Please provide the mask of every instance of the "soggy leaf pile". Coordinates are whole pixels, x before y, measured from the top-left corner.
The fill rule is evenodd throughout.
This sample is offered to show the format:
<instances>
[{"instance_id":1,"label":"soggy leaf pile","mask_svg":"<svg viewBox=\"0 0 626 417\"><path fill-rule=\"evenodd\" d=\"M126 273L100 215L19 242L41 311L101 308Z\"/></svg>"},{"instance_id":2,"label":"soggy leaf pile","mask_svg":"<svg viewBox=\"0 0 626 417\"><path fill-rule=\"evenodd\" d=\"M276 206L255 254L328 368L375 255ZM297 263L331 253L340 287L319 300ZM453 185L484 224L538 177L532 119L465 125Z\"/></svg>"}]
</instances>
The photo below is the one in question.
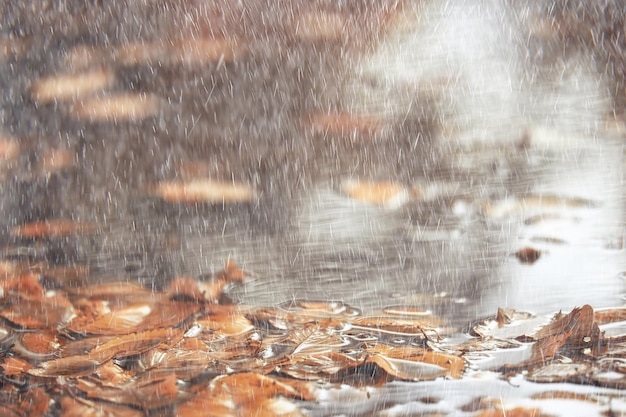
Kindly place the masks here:
<instances>
[{"instance_id":1,"label":"soggy leaf pile","mask_svg":"<svg viewBox=\"0 0 626 417\"><path fill-rule=\"evenodd\" d=\"M183 277L173 280L167 289L158 293L126 282L88 286L62 272L7 263L1 264L2 325L0 333L2 352L0 402L1 415L133 416L146 415L205 416L254 415L305 415L308 405L320 401L320 392L333 386L374 387L393 381L419 381L468 378L482 371L500 371L503 377L522 373L528 381L581 383L626 390L626 308L594 312L588 304L549 319L501 308L495 317L470 326L470 337L459 343L448 342L454 331L428 311L400 306L365 315L342 303L296 300L274 308L231 305L223 293L226 286L244 280L246 274L230 260L222 272L205 282ZM467 406L481 415L504 415L504 411L485 398ZM532 409L514 408L515 412L526 416Z\"/></svg>"}]
</instances>

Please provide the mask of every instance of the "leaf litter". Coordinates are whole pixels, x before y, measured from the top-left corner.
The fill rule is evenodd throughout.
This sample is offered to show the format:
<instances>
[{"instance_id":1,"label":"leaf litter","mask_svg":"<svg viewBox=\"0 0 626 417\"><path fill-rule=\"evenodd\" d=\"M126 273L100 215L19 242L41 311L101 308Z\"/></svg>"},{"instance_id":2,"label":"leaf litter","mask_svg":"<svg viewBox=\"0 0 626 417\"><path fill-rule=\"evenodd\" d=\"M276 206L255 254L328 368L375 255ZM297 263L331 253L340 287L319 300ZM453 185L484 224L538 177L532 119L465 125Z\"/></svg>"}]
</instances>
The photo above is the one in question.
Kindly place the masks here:
<instances>
[{"instance_id":1,"label":"leaf litter","mask_svg":"<svg viewBox=\"0 0 626 417\"><path fill-rule=\"evenodd\" d=\"M481 416L514 415L551 415L541 410L542 400L593 401L601 408L626 387L626 332L605 335L603 328L624 328L625 312L620 308L597 311L587 305L548 318L501 308L494 317L475 323L461 342L450 342L456 330L427 310L396 305L367 315L343 303L299 299L276 307L258 307L219 303L228 284L245 282L246 273L230 260L211 282L180 276L160 293L126 283L90 285L74 281L58 282L54 290L45 290L41 273L13 264L3 265L2 292L1 376L0 403L4 415L146 415L204 416L257 415L304 416L324 402L325 391L345 387L367 391L398 382L424 383L441 380L470 380L493 372L503 380L522 377L529 383L565 383L617 389L603 400L567 391L564 387L533 397L531 405L502 404L487 396L460 407Z\"/></svg>"}]
</instances>

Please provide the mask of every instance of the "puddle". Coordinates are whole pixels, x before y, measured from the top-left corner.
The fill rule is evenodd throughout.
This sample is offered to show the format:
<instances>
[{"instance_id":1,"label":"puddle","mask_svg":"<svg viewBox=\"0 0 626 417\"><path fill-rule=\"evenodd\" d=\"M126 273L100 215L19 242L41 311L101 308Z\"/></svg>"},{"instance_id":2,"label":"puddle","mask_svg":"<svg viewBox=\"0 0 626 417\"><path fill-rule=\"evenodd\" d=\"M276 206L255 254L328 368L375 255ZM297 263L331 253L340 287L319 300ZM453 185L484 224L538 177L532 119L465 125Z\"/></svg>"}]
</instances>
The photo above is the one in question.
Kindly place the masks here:
<instances>
[{"instance_id":1,"label":"puddle","mask_svg":"<svg viewBox=\"0 0 626 417\"><path fill-rule=\"evenodd\" d=\"M86 15L71 10L71 0L57 10L21 6L3 15L0 30L0 113L0 264L7 276L22 268L40 275L40 283L49 293L86 282L103 292L111 282L128 282L129 299L167 288L179 276L215 280L227 260L235 260L248 275L229 284L220 303L278 310L296 315L309 308L325 319L334 314L363 315L364 323L352 323L349 345L371 342L366 333L390 315L408 320L441 316L445 330L461 339L463 329L505 307L546 317L587 304L596 309L622 306L626 301L626 161L624 119L623 41L619 36L623 15L615 3L588 19L563 5L501 1L439 3L430 1L328 2L253 0L245 2L129 2L111 7L89 6ZM472 415L486 408L462 409L476 397L502 397L507 409L536 406L521 400L548 388L517 376L507 381L482 370L461 380L389 384L384 388L327 388L308 412L312 415L409 415L418 413ZM554 384L548 389L598 397L595 406L581 400L571 414L626 409L613 390ZM383 332L390 346L412 346L425 335L394 327ZM402 373L411 368L398 357L374 365ZM510 357L492 357L480 370L509 363ZM608 337L622 332L622 324L602 325ZM558 415L559 403L545 402L541 412ZM595 40L604 36L611 38L601 48ZM266 360L281 352L269 349ZM424 373L441 371L434 365Z\"/></svg>"}]
</instances>

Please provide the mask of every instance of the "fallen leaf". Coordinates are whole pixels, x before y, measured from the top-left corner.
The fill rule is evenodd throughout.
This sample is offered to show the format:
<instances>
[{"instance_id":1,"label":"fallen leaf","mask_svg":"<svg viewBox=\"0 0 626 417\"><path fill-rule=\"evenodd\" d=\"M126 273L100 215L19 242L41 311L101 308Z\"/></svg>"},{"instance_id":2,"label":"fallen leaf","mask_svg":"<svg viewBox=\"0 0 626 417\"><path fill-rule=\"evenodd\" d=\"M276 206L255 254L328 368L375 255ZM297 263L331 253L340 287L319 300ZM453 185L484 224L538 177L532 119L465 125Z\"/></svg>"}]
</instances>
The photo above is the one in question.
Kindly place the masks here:
<instances>
[{"instance_id":1,"label":"fallen leaf","mask_svg":"<svg viewBox=\"0 0 626 417\"><path fill-rule=\"evenodd\" d=\"M9 376L14 376L22 374L26 372L34 366L24 359L23 359L12 356L8 356L3 359L1 366L3 370L3 374Z\"/></svg>"},{"instance_id":2,"label":"fallen leaf","mask_svg":"<svg viewBox=\"0 0 626 417\"><path fill-rule=\"evenodd\" d=\"M44 361L51 359L56 355L62 347L62 344L56 333L57 332L46 331L42 332L28 332L19 334L15 339L15 343L13 347L14 351L32 362Z\"/></svg>"},{"instance_id":3,"label":"fallen leaf","mask_svg":"<svg viewBox=\"0 0 626 417\"><path fill-rule=\"evenodd\" d=\"M456 379L460 378L465 366L463 359L458 356L428 350L423 348L403 347L394 347L378 344L374 346L366 348L366 352L374 354L372 360L380 366L388 364L392 366L383 368L391 375L400 379L418 380L431 379L440 376L448 376ZM415 362L416 364L409 366L405 363L393 360ZM420 373L411 375L408 371ZM373 358L381 358L381 360Z\"/></svg>"},{"instance_id":4,"label":"fallen leaf","mask_svg":"<svg viewBox=\"0 0 626 417\"><path fill-rule=\"evenodd\" d=\"M116 93L98 97L88 98L77 103L73 106L72 113L79 119L83 119L92 122L136 122L154 116L159 112L160 106L160 100L154 95L142 93Z\"/></svg>"},{"instance_id":5,"label":"fallen leaf","mask_svg":"<svg viewBox=\"0 0 626 417\"><path fill-rule=\"evenodd\" d=\"M406 187L400 184L389 182L366 182L350 180L342 183L341 190L347 196L355 200L374 205L383 206L389 208L396 208L402 206L410 199L410 195Z\"/></svg>"},{"instance_id":6,"label":"fallen leaf","mask_svg":"<svg viewBox=\"0 0 626 417\"><path fill-rule=\"evenodd\" d=\"M558 314L553 318L552 322L541 329L533 336L537 339L540 339L558 335L565 336L565 341L564 346L567 355L582 355L584 350L588 348L596 355L601 354L606 348L600 343L602 335L597 323L594 320L594 312L592 306L585 305L574 309L567 315Z\"/></svg>"},{"instance_id":7,"label":"fallen leaf","mask_svg":"<svg viewBox=\"0 0 626 417\"><path fill-rule=\"evenodd\" d=\"M63 417L144 417L145 413L142 411L120 405L113 404L102 402L91 401L86 399L63 396L60 401Z\"/></svg>"},{"instance_id":8,"label":"fallen leaf","mask_svg":"<svg viewBox=\"0 0 626 417\"><path fill-rule=\"evenodd\" d=\"M202 37L200 38L185 38L162 42L143 43L131 43L118 48L114 53L114 57L123 64L131 66L138 65L154 65L158 63L162 65L181 65L190 66L205 65L211 63L227 63L244 58L248 55L248 47L242 40L235 38L224 38Z\"/></svg>"},{"instance_id":9,"label":"fallen leaf","mask_svg":"<svg viewBox=\"0 0 626 417\"><path fill-rule=\"evenodd\" d=\"M83 356L74 356L56 359L40 363L37 367L27 370L27 373L33 376L54 378L62 376L67 377L78 377L92 374L102 362L85 355Z\"/></svg>"},{"instance_id":10,"label":"fallen leaf","mask_svg":"<svg viewBox=\"0 0 626 417\"><path fill-rule=\"evenodd\" d=\"M176 377L174 373L162 378L151 380L131 380L130 382L116 386L106 386L94 380L88 380L84 378L76 380L76 389L83 392L87 398L101 400L120 405L129 405L149 410L171 405L175 402L179 391L176 382Z\"/></svg>"},{"instance_id":11,"label":"fallen leaf","mask_svg":"<svg viewBox=\"0 0 626 417\"><path fill-rule=\"evenodd\" d=\"M207 388L199 392L193 400L180 404L177 408L177 415L181 417L210 416L234 416L243 415L299 417L305 415L288 399L305 400L311 400L315 398L314 387L309 383L282 378L266 376L256 373L248 372L238 374L216 377Z\"/></svg>"},{"instance_id":12,"label":"fallen leaf","mask_svg":"<svg viewBox=\"0 0 626 417\"><path fill-rule=\"evenodd\" d=\"M95 224L91 223L78 222L73 220L63 219L56 219L30 223L20 226L12 228L10 232L12 236L22 238L55 238L95 232L97 228Z\"/></svg>"},{"instance_id":13,"label":"fallen leaf","mask_svg":"<svg viewBox=\"0 0 626 417\"><path fill-rule=\"evenodd\" d=\"M227 182L205 179L193 179L187 182L171 181L162 182L153 187L151 194L164 200L169 202L192 203L203 203L221 204L244 203L253 201L255 197L255 193L253 188L245 183L235 182Z\"/></svg>"},{"instance_id":14,"label":"fallen leaf","mask_svg":"<svg viewBox=\"0 0 626 417\"><path fill-rule=\"evenodd\" d=\"M163 328L161 329L144 331L117 337L103 344L96 347L88 353L88 357L100 363L107 361L113 358L118 358L140 354L163 343L168 345L172 345L182 338L184 331L180 329L172 328Z\"/></svg>"},{"instance_id":15,"label":"fallen leaf","mask_svg":"<svg viewBox=\"0 0 626 417\"><path fill-rule=\"evenodd\" d=\"M528 264L532 264L536 262L541 256L541 252L535 249L528 247L521 249L515 253L515 255L521 263Z\"/></svg>"},{"instance_id":16,"label":"fallen leaf","mask_svg":"<svg viewBox=\"0 0 626 417\"><path fill-rule=\"evenodd\" d=\"M98 69L82 73L60 74L47 77L38 80L31 86L30 91L31 96L35 102L42 103L47 103L61 101L66 101L79 100L103 91L112 86L115 81L115 76L113 72L107 69Z\"/></svg>"},{"instance_id":17,"label":"fallen leaf","mask_svg":"<svg viewBox=\"0 0 626 417\"><path fill-rule=\"evenodd\" d=\"M78 334L103 335L126 335L137 331L143 321L152 311L152 306L149 304L133 305L93 317L78 316L71 321L67 327L68 330Z\"/></svg>"},{"instance_id":18,"label":"fallen leaf","mask_svg":"<svg viewBox=\"0 0 626 417\"><path fill-rule=\"evenodd\" d=\"M374 316L356 317L350 320L353 330L366 330L379 333L402 336L409 336L421 339L437 340L441 337L428 321L414 319L390 317L382 316ZM352 333L352 330L347 331Z\"/></svg>"}]
</instances>

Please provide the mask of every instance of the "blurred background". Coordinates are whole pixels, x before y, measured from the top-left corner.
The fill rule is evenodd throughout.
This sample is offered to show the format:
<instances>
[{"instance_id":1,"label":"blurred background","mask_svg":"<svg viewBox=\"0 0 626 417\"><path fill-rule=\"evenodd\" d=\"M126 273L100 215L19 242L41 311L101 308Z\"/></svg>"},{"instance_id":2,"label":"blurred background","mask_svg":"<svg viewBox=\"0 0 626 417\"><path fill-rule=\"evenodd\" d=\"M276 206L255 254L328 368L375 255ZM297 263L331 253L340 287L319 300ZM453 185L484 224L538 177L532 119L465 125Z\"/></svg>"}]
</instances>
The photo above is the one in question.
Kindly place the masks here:
<instances>
[{"instance_id":1,"label":"blurred background","mask_svg":"<svg viewBox=\"0 0 626 417\"><path fill-rule=\"evenodd\" d=\"M55 279L94 282L129 279L157 289L179 275L208 278L232 258L251 276L227 293L234 303L273 306L294 299L341 300L366 312L397 304L431 309L460 326L505 306L546 314L588 303L597 308L626 303L625 82L624 5L619 1L423 1L131 0L118 2L37 0L23 3L2 2L0 29L0 239L2 260L39 268Z\"/></svg>"}]
</instances>

